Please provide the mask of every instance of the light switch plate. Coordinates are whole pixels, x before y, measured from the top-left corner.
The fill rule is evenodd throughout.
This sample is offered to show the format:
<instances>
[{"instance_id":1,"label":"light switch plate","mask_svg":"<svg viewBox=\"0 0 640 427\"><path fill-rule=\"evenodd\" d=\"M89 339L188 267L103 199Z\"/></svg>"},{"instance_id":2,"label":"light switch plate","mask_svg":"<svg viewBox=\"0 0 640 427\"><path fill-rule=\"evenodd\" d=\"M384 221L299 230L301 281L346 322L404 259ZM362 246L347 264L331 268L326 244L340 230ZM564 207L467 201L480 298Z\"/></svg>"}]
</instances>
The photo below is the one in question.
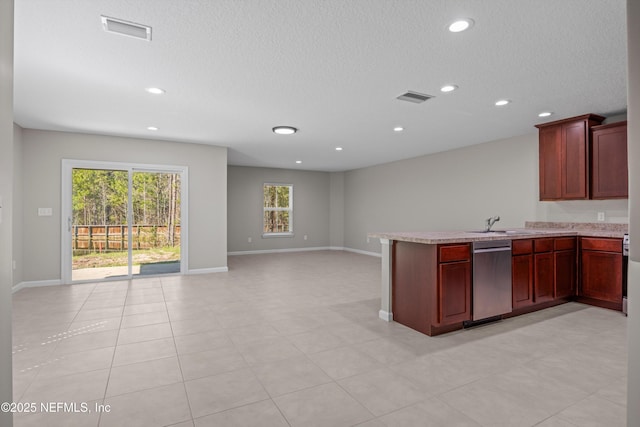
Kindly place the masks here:
<instances>
[{"instance_id":1,"label":"light switch plate","mask_svg":"<svg viewBox=\"0 0 640 427\"><path fill-rule=\"evenodd\" d=\"M38 208L38 216L52 216L52 208Z\"/></svg>"},{"instance_id":2,"label":"light switch plate","mask_svg":"<svg viewBox=\"0 0 640 427\"><path fill-rule=\"evenodd\" d=\"M605 212L598 212L597 215L597 221L605 221Z\"/></svg>"}]
</instances>

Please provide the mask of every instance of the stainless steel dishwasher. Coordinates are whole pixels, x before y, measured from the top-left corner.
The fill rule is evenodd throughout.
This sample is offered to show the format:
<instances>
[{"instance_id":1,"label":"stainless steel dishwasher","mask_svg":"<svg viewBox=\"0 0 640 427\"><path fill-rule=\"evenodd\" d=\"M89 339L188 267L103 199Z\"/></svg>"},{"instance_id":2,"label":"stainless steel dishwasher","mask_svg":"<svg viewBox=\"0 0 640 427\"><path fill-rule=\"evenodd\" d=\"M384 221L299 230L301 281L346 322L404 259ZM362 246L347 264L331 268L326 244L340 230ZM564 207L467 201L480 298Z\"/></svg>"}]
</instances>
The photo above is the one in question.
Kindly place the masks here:
<instances>
[{"instance_id":1,"label":"stainless steel dishwasher","mask_svg":"<svg viewBox=\"0 0 640 427\"><path fill-rule=\"evenodd\" d=\"M511 244L511 240L494 240L473 242L473 313L472 317L473 321L495 317L512 311Z\"/></svg>"}]
</instances>

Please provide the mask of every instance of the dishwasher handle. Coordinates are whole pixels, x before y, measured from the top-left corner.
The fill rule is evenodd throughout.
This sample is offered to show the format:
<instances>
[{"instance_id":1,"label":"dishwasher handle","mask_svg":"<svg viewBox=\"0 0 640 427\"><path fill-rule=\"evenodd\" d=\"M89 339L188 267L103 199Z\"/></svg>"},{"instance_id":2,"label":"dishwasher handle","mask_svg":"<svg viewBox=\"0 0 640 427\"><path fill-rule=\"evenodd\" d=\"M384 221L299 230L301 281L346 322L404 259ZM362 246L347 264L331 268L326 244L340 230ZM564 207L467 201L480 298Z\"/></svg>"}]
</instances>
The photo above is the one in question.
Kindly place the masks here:
<instances>
[{"instance_id":1,"label":"dishwasher handle","mask_svg":"<svg viewBox=\"0 0 640 427\"><path fill-rule=\"evenodd\" d=\"M475 254L481 253L500 252L507 251L511 251L511 247L493 247L495 248L490 248L474 249L473 252Z\"/></svg>"}]
</instances>

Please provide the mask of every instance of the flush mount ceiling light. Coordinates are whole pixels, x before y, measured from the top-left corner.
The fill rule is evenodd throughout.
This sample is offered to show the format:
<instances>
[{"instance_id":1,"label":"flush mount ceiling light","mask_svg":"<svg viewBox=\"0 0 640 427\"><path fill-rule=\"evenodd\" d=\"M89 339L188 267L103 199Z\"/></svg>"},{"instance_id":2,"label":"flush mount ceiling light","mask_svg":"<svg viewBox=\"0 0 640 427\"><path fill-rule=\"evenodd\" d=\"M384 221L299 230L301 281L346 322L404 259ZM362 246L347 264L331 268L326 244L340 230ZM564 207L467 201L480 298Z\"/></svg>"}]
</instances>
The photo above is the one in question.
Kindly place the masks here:
<instances>
[{"instance_id":1,"label":"flush mount ceiling light","mask_svg":"<svg viewBox=\"0 0 640 427\"><path fill-rule=\"evenodd\" d=\"M101 16L101 20L103 29L106 32L112 33L148 41L151 41L151 27L144 25L126 21L119 19L103 16Z\"/></svg>"},{"instance_id":2,"label":"flush mount ceiling light","mask_svg":"<svg viewBox=\"0 0 640 427\"><path fill-rule=\"evenodd\" d=\"M341 147L336 147L335 150L337 151L341 151L344 149Z\"/></svg>"},{"instance_id":3,"label":"flush mount ceiling light","mask_svg":"<svg viewBox=\"0 0 640 427\"><path fill-rule=\"evenodd\" d=\"M300 160L296 160L295 162L296 164L300 164L303 162Z\"/></svg>"},{"instance_id":4,"label":"flush mount ceiling light","mask_svg":"<svg viewBox=\"0 0 640 427\"><path fill-rule=\"evenodd\" d=\"M443 92L445 93L454 91L459 88L458 87L457 85L446 85L440 88L441 92Z\"/></svg>"},{"instance_id":5,"label":"flush mount ceiling light","mask_svg":"<svg viewBox=\"0 0 640 427\"><path fill-rule=\"evenodd\" d=\"M394 130L396 132L401 132L405 129L403 127L397 126L399 127L394 127L393 131Z\"/></svg>"},{"instance_id":6,"label":"flush mount ceiling light","mask_svg":"<svg viewBox=\"0 0 640 427\"><path fill-rule=\"evenodd\" d=\"M502 99L495 102L495 105L498 106L504 106L510 103L511 103L511 101L506 99Z\"/></svg>"},{"instance_id":7,"label":"flush mount ceiling light","mask_svg":"<svg viewBox=\"0 0 640 427\"><path fill-rule=\"evenodd\" d=\"M155 126L149 126L148 125L147 130L151 131L155 131L159 130L159 128Z\"/></svg>"},{"instance_id":8,"label":"flush mount ceiling light","mask_svg":"<svg viewBox=\"0 0 640 427\"><path fill-rule=\"evenodd\" d=\"M553 113L554 112L550 112L546 111L547 112L542 112L537 115L540 117L548 117L552 115Z\"/></svg>"},{"instance_id":9,"label":"flush mount ceiling light","mask_svg":"<svg viewBox=\"0 0 640 427\"><path fill-rule=\"evenodd\" d=\"M448 28L450 32L452 32L456 33L464 31L472 27L474 23L473 19L468 18L464 18L466 19L461 19L457 20L450 24Z\"/></svg>"},{"instance_id":10,"label":"flush mount ceiling light","mask_svg":"<svg viewBox=\"0 0 640 427\"><path fill-rule=\"evenodd\" d=\"M273 128L272 127L272 131L277 134L284 135L288 135L295 134L298 130L297 128L289 126L277 126Z\"/></svg>"},{"instance_id":11,"label":"flush mount ceiling light","mask_svg":"<svg viewBox=\"0 0 640 427\"><path fill-rule=\"evenodd\" d=\"M149 87L145 89L148 93L159 95L167 92L163 89L155 87Z\"/></svg>"}]
</instances>

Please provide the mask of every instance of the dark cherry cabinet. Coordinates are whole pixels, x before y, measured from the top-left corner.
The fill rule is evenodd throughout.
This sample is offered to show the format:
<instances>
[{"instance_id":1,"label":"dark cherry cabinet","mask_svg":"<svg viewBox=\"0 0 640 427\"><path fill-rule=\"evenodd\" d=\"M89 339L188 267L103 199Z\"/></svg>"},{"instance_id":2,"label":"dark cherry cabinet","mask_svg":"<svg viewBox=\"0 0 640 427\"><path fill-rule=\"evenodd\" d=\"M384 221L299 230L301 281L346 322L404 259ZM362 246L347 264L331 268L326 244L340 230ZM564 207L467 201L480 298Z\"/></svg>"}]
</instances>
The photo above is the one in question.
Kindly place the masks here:
<instances>
[{"instance_id":1,"label":"dark cherry cabinet","mask_svg":"<svg viewBox=\"0 0 640 427\"><path fill-rule=\"evenodd\" d=\"M407 242L394 242L392 261L392 307L394 321L405 325L430 336L461 328L463 320L471 320L471 289L472 283L471 244L467 243L432 245Z\"/></svg>"},{"instance_id":2,"label":"dark cherry cabinet","mask_svg":"<svg viewBox=\"0 0 640 427\"><path fill-rule=\"evenodd\" d=\"M590 128L602 123L604 117L592 114L536 125L539 130L539 178L540 200L559 200L586 199L590 198L589 187L589 148Z\"/></svg>"},{"instance_id":3,"label":"dark cherry cabinet","mask_svg":"<svg viewBox=\"0 0 640 427\"><path fill-rule=\"evenodd\" d=\"M438 284L438 323L441 325L448 325L465 321L471 319L471 278L472 274L471 259L471 252L469 244L456 245L439 245Z\"/></svg>"},{"instance_id":4,"label":"dark cherry cabinet","mask_svg":"<svg viewBox=\"0 0 640 427\"><path fill-rule=\"evenodd\" d=\"M554 241L554 263L555 267L554 271L555 275L554 280L554 292L555 298L571 297L576 295L576 271L577 267L576 252L576 237L569 237L567 238L556 238Z\"/></svg>"},{"instance_id":5,"label":"dark cherry cabinet","mask_svg":"<svg viewBox=\"0 0 640 427\"><path fill-rule=\"evenodd\" d=\"M512 241L512 303L513 309L523 308L533 304L533 273L534 269L533 254L533 239L524 239L522 240L516 240Z\"/></svg>"},{"instance_id":6,"label":"dark cherry cabinet","mask_svg":"<svg viewBox=\"0 0 640 427\"><path fill-rule=\"evenodd\" d=\"M591 199L600 199L628 198L628 167L627 144L627 121L595 126L591 128L591 147L590 151L591 161Z\"/></svg>"},{"instance_id":7,"label":"dark cherry cabinet","mask_svg":"<svg viewBox=\"0 0 640 427\"><path fill-rule=\"evenodd\" d=\"M580 288L578 293L579 297L586 298L593 304L620 310L622 306L622 239L581 237L581 256L580 260L581 274Z\"/></svg>"}]
</instances>

